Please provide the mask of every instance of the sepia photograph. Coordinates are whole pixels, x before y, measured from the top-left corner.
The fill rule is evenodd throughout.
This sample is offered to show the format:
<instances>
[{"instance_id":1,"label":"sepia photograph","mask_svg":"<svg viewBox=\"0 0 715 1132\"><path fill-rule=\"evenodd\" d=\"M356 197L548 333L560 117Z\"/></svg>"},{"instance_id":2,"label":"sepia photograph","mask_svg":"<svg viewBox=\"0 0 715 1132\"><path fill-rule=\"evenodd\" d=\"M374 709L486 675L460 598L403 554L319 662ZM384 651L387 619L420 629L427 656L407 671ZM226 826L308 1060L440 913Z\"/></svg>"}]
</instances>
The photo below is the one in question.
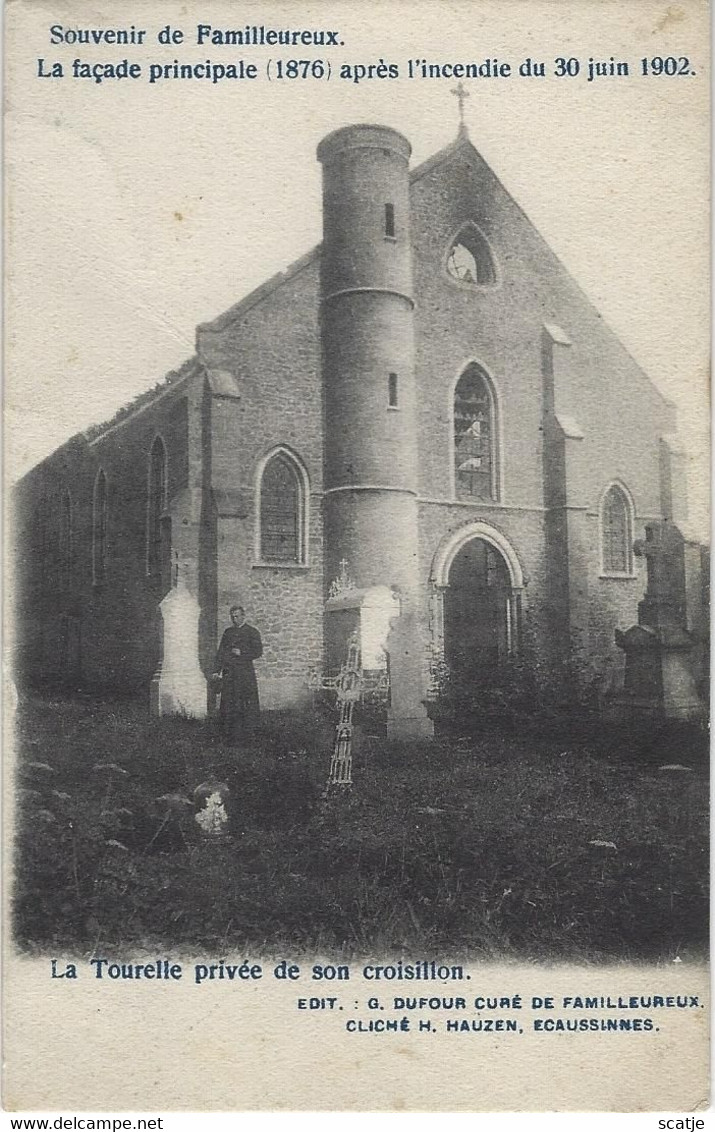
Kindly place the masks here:
<instances>
[{"instance_id":1,"label":"sepia photograph","mask_svg":"<svg viewBox=\"0 0 715 1132\"><path fill-rule=\"evenodd\" d=\"M13 770L5 785L12 840L6 946L25 970L101 986L177 980L190 964L196 985L311 970L309 993L352 1008L354 974L401 1012L432 1010L442 1030L523 1033L513 994L476 997L475 968L581 971L552 1031L657 1032L675 963L702 989L708 956L709 834L709 590L706 6L692 4L659 27L646 3L609 25L596 5L545 5L536 40L522 34L526 4L394 5L413 29L376 10L374 36L354 5L179 6L157 2L96 11L84 4L17 5L7 38L8 266L5 735ZM578 990L617 964L639 972L639 1000ZM350 1035L390 1030L361 1009L340 1027ZM334 1088L332 1107L371 1107ZM480 1107L466 1091L453 1107Z\"/></svg>"}]
</instances>

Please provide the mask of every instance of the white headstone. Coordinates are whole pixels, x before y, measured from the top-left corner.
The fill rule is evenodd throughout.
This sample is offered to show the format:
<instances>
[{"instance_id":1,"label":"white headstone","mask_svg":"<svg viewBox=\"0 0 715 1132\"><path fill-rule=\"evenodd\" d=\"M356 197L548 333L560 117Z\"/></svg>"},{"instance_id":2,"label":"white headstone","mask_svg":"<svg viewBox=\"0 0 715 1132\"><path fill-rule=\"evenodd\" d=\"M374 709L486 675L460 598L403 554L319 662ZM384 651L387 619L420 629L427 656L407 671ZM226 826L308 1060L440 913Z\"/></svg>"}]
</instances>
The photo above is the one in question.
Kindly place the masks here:
<instances>
[{"instance_id":1,"label":"white headstone","mask_svg":"<svg viewBox=\"0 0 715 1132\"><path fill-rule=\"evenodd\" d=\"M163 659L152 681L152 713L158 715L177 714L195 718L204 718L207 712L207 691L206 680L200 667L198 654L200 609L197 600L180 579L177 586L170 590L159 606L163 623Z\"/></svg>"},{"instance_id":2,"label":"white headstone","mask_svg":"<svg viewBox=\"0 0 715 1132\"><path fill-rule=\"evenodd\" d=\"M360 632L361 662L363 670L372 670L384 667L387 643L392 623L400 614L400 599L386 586L375 586L365 591L360 612Z\"/></svg>"}]
</instances>

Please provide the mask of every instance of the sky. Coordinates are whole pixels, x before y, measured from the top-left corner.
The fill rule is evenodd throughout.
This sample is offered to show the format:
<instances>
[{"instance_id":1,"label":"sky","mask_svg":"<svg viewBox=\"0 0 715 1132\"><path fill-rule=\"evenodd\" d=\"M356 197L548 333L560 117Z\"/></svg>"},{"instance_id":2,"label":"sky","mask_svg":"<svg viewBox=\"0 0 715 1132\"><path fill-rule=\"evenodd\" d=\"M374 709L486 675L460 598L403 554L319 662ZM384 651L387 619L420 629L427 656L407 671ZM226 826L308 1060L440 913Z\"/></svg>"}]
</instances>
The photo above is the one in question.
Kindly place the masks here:
<instances>
[{"instance_id":1,"label":"sky","mask_svg":"<svg viewBox=\"0 0 715 1132\"><path fill-rule=\"evenodd\" d=\"M681 440L688 456L692 530L707 532L709 295L708 284L707 26L705 5L508 2L353 4L177 4L165 2L113 5L106 12L91 3L39 3L10 16L7 93L7 244L6 469L12 481L78 430L106 418L192 355L196 324L212 319L321 239L319 139L331 130L354 121L376 121L395 127L411 139L414 165L452 141L458 124L454 79L349 81L338 77L340 64L396 62L404 75L409 58L444 62L544 60L552 73L556 57L580 60L580 76L467 80L466 121L474 144L635 358L678 409ZM331 80L267 81L263 68L279 49L194 45L197 23L223 28L257 25L338 28L344 47L302 52L331 59ZM69 68L75 57L93 61L186 62L258 62L259 81L79 81L38 77L37 58ZM51 45L49 28L129 27L147 28L146 47ZM642 76L641 58L689 58L687 76ZM586 81L589 59L628 60L630 77ZM185 32L181 46L159 47L155 33L168 24Z\"/></svg>"}]
</instances>

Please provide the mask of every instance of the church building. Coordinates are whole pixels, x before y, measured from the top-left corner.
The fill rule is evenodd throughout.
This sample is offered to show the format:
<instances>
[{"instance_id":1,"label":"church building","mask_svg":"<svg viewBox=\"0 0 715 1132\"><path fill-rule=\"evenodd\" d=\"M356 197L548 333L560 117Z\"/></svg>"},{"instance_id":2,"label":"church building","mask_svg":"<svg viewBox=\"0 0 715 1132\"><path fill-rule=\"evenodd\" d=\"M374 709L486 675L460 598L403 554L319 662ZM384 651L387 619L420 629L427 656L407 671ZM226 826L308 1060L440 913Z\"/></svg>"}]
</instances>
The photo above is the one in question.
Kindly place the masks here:
<instances>
[{"instance_id":1,"label":"church building","mask_svg":"<svg viewBox=\"0 0 715 1132\"><path fill-rule=\"evenodd\" d=\"M487 688L515 659L556 680L583 673L606 688L624 666L613 635L634 623L646 583L645 563L632 550L649 522L685 518L684 471L674 440L675 410L634 361L474 147L462 125L455 142L412 170L410 142L391 127L357 124L336 130L317 146L323 175L323 243L209 323L197 327L195 356L107 423L78 434L23 478L16 493L18 676L36 686L55 681L151 695L156 710L205 714L217 644L232 605L239 604L262 635L264 653L255 666L264 710L306 703L312 674L337 671L357 630L364 666L389 672L388 726L397 734L427 734L438 672L463 689Z\"/></svg>"}]
</instances>

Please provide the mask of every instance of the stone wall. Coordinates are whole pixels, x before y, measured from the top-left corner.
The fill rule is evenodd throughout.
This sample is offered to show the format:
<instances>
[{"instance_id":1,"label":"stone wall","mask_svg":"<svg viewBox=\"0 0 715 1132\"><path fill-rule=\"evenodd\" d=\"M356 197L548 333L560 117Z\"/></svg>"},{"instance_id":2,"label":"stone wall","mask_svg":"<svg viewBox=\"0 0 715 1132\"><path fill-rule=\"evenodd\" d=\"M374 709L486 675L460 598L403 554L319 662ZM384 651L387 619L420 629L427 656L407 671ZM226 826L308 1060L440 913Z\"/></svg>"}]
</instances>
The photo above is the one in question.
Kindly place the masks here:
<instances>
[{"instance_id":1,"label":"stone wall","mask_svg":"<svg viewBox=\"0 0 715 1132\"><path fill-rule=\"evenodd\" d=\"M171 388L155 402L102 432L76 437L30 473L19 485L16 495L17 666L19 679L42 685L57 682L103 687L113 693L148 693L148 684L161 653L157 584L147 576L147 553L149 454L156 435L161 435L167 448L168 504L174 545L181 548L185 565L195 568L198 528L193 525L191 433L196 429L195 394L191 377ZM93 567L94 492L99 469L105 472L107 488L107 537L105 577L96 579ZM71 501L71 556L68 589L60 584L60 501L67 491Z\"/></svg>"},{"instance_id":2,"label":"stone wall","mask_svg":"<svg viewBox=\"0 0 715 1132\"><path fill-rule=\"evenodd\" d=\"M452 393L457 379L469 361L478 360L490 375L498 396L501 420L503 476L501 503L543 506L542 443L542 340L544 323L558 323L571 341L568 378L561 391L559 412L577 419L584 434L583 481L578 485L583 505L596 510L603 487L613 479L622 478L634 497L637 513L644 517L660 514L659 437L674 427L674 411L629 355L515 203L469 144L415 177L412 188L418 377L420 416L421 495L451 498L450 442ZM478 287L452 280L444 266L450 239L466 219L474 219L489 241L497 267L497 285Z\"/></svg>"},{"instance_id":3,"label":"stone wall","mask_svg":"<svg viewBox=\"0 0 715 1132\"><path fill-rule=\"evenodd\" d=\"M199 353L208 370L230 375L234 395L222 396L207 391L204 412L210 415L210 424L204 427L204 467L210 467L209 487L213 498L212 527L206 538L215 540L217 568L215 588L216 626L213 647L227 623L230 605L243 604L248 620L257 627L263 638L264 657L255 664L263 707L282 707L305 697L308 668L322 663L323 643L322 616L324 598L322 496L323 453L317 258L309 258L279 280L274 280L218 320L199 329ZM299 565L267 565L260 562L257 519L259 470L268 455L281 445L293 455L307 477L308 528L305 561Z\"/></svg>"},{"instance_id":4,"label":"stone wall","mask_svg":"<svg viewBox=\"0 0 715 1132\"><path fill-rule=\"evenodd\" d=\"M512 199L467 142L416 170L411 191L415 270L420 497L439 502L440 527L446 528L467 517L466 508L452 502L452 514L447 506L454 498L451 431L454 385L469 362L477 361L490 377L498 400L499 504L525 510L493 513L495 524L506 530L532 578L527 589L529 615L542 651L547 655L559 613L553 603L567 601L570 580L589 587L580 613L571 615L582 622L594 668L606 672L618 658L613 636L615 627L634 617L645 585L638 566L632 579L601 579L598 510L603 491L614 480L626 485L634 501L636 535L647 518L661 515L662 491L660 437L674 429L674 412L624 349ZM545 399L544 324L560 326L571 344L555 377L555 409L567 429L577 427L583 435L565 462L556 449L544 448ZM445 269L449 244L463 223L472 220L488 241L496 266L496 283L479 286L453 280ZM550 462L560 483L561 503L587 516L582 537L560 555L552 553L548 563L549 587L545 585L544 537L545 507L556 501L545 497L543 472ZM437 532L427 534L424 525L436 522L422 517L423 575L427 574ZM491 506L476 504L471 513L486 518ZM577 624L571 626L575 638L582 635Z\"/></svg>"}]
</instances>

